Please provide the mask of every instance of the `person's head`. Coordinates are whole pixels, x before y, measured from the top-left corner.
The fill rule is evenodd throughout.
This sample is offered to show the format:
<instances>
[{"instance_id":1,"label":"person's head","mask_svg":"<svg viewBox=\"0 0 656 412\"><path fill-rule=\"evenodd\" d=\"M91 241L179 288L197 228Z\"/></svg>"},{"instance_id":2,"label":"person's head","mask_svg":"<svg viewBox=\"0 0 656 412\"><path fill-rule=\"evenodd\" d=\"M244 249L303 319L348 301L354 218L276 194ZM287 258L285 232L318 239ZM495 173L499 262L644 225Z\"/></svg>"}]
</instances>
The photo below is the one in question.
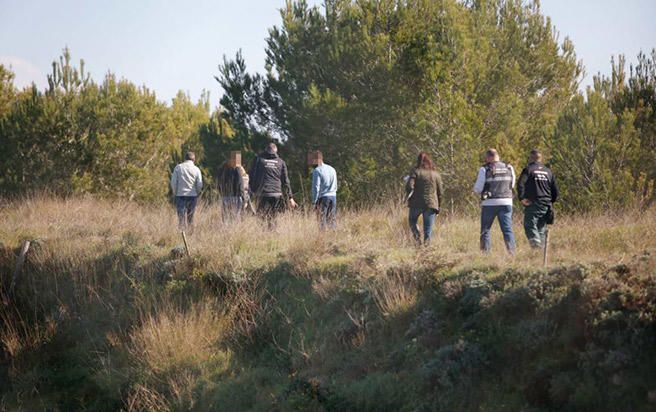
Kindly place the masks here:
<instances>
[{"instance_id":1,"label":"person's head","mask_svg":"<svg viewBox=\"0 0 656 412\"><path fill-rule=\"evenodd\" d=\"M190 161L194 162L196 158L195 155L195 153L191 151L187 151L185 155L185 159L186 161Z\"/></svg>"},{"instance_id":2,"label":"person's head","mask_svg":"<svg viewBox=\"0 0 656 412\"><path fill-rule=\"evenodd\" d=\"M490 163L499 161L499 155L496 149L493 148L489 148L485 153L485 159L486 163Z\"/></svg>"},{"instance_id":3,"label":"person's head","mask_svg":"<svg viewBox=\"0 0 656 412\"><path fill-rule=\"evenodd\" d=\"M237 167L241 165L241 152L239 151L232 151L231 150L230 155L228 162L229 167L233 168Z\"/></svg>"},{"instance_id":4,"label":"person's head","mask_svg":"<svg viewBox=\"0 0 656 412\"><path fill-rule=\"evenodd\" d=\"M542 154L536 149L532 149L529 155L529 163L542 162Z\"/></svg>"},{"instance_id":5,"label":"person's head","mask_svg":"<svg viewBox=\"0 0 656 412\"><path fill-rule=\"evenodd\" d=\"M424 152L420 152L418 156L417 161L416 168L420 169L424 169L433 170L434 166L432 161L428 153Z\"/></svg>"},{"instance_id":6,"label":"person's head","mask_svg":"<svg viewBox=\"0 0 656 412\"><path fill-rule=\"evenodd\" d=\"M323 164L323 156L321 151L317 150L315 151L310 151L308 154L308 165L312 167L317 167Z\"/></svg>"},{"instance_id":7,"label":"person's head","mask_svg":"<svg viewBox=\"0 0 656 412\"><path fill-rule=\"evenodd\" d=\"M265 147L265 152L269 154L276 154L278 151L277 145L275 143L271 142L272 143L268 143Z\"/></svg>"}]
</instances>

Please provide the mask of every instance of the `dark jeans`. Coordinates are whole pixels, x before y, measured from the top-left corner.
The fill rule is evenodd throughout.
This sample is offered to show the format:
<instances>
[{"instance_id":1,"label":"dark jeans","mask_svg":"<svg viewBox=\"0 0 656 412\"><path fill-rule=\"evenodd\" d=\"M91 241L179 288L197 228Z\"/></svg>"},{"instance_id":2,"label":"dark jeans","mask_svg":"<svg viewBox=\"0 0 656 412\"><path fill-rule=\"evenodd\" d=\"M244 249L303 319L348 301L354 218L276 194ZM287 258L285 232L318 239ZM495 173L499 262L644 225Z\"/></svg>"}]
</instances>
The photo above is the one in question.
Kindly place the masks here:
<instances>
[{"instance_id":1,"label":"dark jeans","mask_svg":"<svg viewBox=\"0 0 656 412\"><path fill-rule=\"evenodd\" d=\"M320 229L324 231L327 226L334 230L335 230L337 226L336 221L336 196L324 196L319 199L317 203L318 205L318 210L320 225Z\"/></svg>"},{"instance_id":2,"label":"dark jeans","mask_svg":"<svg viewBox=\"0 0 656 412\"><path fill-rule=\"evenodd\" d=\"M258 206L257 211L260 216L264 218L267 223L267 225L270 230L275 228L276 225L275 222L276 217L285 210L285 202L283 197L260 197L258 202Z\"/></svg>"},{"instance_id":3,"label":"dark jeans","mask_svg":"<svg viewBox=\"0 0 656 412\"><path fill-rule=\"evenodd\" d=\"M417 242L421 242L421 236L418 225L418 220L420 215L423 215L424 244L429 244L432 236L432 231L438 211L434 209L410 208L408 221L414 238Z\"/></svg>"},{"instance_id":4,"label":"dark jeans","mask_svg":"<svg viewBox=\"0 0 656 412\"><path fill-rule=\"evenodd\" d=\"M184 230L192 226L194 214L197 202L197 196L176 196L175 201L178 218L179 226L180 230Z\"/></svg>"},{"instance_id":5,"label":"dark jeans","mask_svg":"<svg viewBox=\"0 0 656 412\"><path fill-rule=\"evenodd\" d=\"M509 253L514 254L515 250L515 240L512 227L512 208L511 204L506 206L483 206L481 213L481 224L480 247L484 252L489 252L491 247L491 240L490 231L494 220L498 217L500 227L503 234L506 247Z\"/></svg>"},{"instance_id":6,"label":"dark jeans","mask_svg":"<svg viewBox=\"0 0 656 412\"><path fill-rule=\"evenodd\" d=\"M540 248L544 245L546 230L546 217L550 206L547 204L543 204L535 202L524 208L524 230L527 237L532 248Z\"/></svg>"},{"instance_id":7,"label":"dark jeans","mask_svg":"<svg viewBox=\"0 0 656 412\"><path fill-rule=\"evenodd\" d=\"M240 221L241 217L241 212L243 208L243 201L241 197L235 196L223 196L222 199L222 222L227 223L234 221Z\"/></svg>"}]
</instances>

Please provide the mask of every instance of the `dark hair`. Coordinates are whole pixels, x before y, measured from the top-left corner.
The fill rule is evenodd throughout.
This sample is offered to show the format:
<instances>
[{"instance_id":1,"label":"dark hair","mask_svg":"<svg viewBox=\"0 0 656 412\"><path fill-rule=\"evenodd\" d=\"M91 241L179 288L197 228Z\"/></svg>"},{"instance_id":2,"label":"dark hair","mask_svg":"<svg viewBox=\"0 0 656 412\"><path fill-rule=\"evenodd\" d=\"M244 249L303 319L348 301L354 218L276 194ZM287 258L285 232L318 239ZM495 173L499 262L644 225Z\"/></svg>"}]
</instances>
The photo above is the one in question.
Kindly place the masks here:
<instances>
[{"instance_id":1,"label":"dark hair","mask_svg":"<svg viewBox=\"0 0 656 412\"><path fill-rule=\"evenodd\" d=\"M270 154L278 153L277 152L277 147L275 143L271 142L265 146L265 151Z\"/></svg>"},{"instance_id":2,"label":"dark hair","mask_svg":"<svg viewBox=\"0 0 656 412\"><path fill-rule=\"evenodd\" d=\"M421 169L423 169L434 170L434 166L432 161L430 158L429 154L425 152L420 152L417 159L417 163L416 168Z\"/></svg>"},{"instance_id":3,"label":"dark hair","mask_svg":"<svg viewBox=\"0 0 656 412\"><path fill-rule=\"evenodd\" d=\"M536 162L540 162L542 159L542 155L540 151L536 149L534 149L530 151L529 157L530 161Z\"/></svg>"},{"instance_id":4,"label":"dark hair","mask_svg":"<svg viewBox=\"0 0 656 412\"><path fill-rule=\"evenodd\" d=\"M185 155L185 160L190 160L195 161L195 156L194 152L191 151L187 151Z\"/></svg>"}]
</instances>

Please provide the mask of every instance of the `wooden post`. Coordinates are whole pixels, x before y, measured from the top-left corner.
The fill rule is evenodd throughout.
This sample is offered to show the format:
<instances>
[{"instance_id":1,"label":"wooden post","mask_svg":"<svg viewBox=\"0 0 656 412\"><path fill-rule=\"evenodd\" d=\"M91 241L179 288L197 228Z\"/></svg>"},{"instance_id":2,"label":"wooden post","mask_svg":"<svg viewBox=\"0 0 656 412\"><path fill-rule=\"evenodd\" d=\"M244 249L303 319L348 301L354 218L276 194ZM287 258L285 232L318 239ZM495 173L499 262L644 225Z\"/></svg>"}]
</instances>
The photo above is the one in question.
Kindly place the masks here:
<instances>
[{"instance_id":1,"label":"wooden post","mask_svg":"<svg viewBox=\"0 0 656 412\"><path fill-rule=\"evenodd\" d=\"M545 240L543 258L543 265L546 269L547 266L548 260L548 254L549 236L549 232L548 225L545 229Z\"/></svg>"},{"instance_id":2,"label":"wooden post","mask_svg":"<svg viewBox=\"0 0 656 412\"><path fill-rule=\"evenodd\" d=\"M184 229L183 231L181 231L182 236L184 244L186 254L188 258L190 256L190 252L186 236Z\"/></svg>"},{"instance_id":3,"label":"wooden post","mask_svg":"<svg viewBox=\"0 0 656 412\"><path fill-rule=\"evenodd\" d=\"M24 241L22 246L16 263L16 267L13 276L10 287L10 294L12 294L21 271L26 259L26 255L29 249L31 242L29 241Z\"/></svg>"}]
</instances>

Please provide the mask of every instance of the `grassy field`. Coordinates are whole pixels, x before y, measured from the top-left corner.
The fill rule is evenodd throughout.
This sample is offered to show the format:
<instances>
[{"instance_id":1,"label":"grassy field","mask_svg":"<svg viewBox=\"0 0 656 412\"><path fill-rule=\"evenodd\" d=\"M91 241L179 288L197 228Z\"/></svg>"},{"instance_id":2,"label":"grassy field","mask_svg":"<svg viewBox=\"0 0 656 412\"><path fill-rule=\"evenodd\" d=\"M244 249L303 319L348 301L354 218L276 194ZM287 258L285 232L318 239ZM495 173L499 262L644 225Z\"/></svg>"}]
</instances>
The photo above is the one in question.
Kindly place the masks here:
<instances>
[{"instance_id":1,"label":"grassy field","mask_svg":"<svg viewBox=\"0 0 656 412\"><path fill-rule=\"evenodd\" d=\"M494 227L493 254L484 257L478 250L478 219L470 217L439 216L435 242L428 248L415 248L405 222L407 208L389 206L363 211L339 211L339 230L320 235L313 217L299 212L282 217L275 232L266 232L254 217L237 225L223 226L217 206L201 205L194 233L189 235L191 257L178 256L171 250L182 245L172 208L90 199L35 198L0 204L0 261L3 301L0 311L0 410L487 410L655 410L656 402L656 209L619 214L559 218L551 233L550 266L542 269L542 254L529 249L520 224L521 212L516 213L517 256L512 260L504 252L499 227ZM14 294L9 297L8 284L22 240L34 241Z\"/></svg>"}]
</instances>

